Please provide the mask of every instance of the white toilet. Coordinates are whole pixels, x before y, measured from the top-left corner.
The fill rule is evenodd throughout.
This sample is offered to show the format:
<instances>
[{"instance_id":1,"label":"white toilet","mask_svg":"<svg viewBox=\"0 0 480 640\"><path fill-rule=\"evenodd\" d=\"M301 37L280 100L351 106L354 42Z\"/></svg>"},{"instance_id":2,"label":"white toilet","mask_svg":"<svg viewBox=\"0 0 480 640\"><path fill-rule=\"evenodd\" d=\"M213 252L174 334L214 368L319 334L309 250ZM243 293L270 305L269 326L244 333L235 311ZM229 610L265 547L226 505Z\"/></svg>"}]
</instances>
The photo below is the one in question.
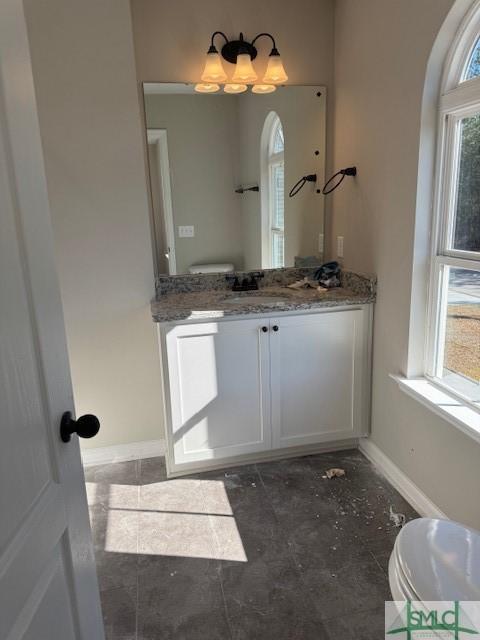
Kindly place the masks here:
<instances>
[{"instance_id":1,"label":"white toilet","mask_svg":"<svg viewBox=\"0 0 480 640\"><path fill-rule=\"evenodd\" d=\"M480 601L480 532L453 521L427 518L420 518L411 521L402 528L396 539L389 563L389 582L393 600L413 600L426 602L435 601Z\"/></svg>"},{"instance_id":2,"label":"white toilet","mask_svg":"<svg viewBox=\"0 0 480 640\"><path fill-rule=\"evenodd\" d=\"M195 264L191 265L188 269L189 273L194 274L200 274L223 273L228 273L234 271L234 265L231 263L210 263L206 264Z\"/></svg>"}]
</instances>

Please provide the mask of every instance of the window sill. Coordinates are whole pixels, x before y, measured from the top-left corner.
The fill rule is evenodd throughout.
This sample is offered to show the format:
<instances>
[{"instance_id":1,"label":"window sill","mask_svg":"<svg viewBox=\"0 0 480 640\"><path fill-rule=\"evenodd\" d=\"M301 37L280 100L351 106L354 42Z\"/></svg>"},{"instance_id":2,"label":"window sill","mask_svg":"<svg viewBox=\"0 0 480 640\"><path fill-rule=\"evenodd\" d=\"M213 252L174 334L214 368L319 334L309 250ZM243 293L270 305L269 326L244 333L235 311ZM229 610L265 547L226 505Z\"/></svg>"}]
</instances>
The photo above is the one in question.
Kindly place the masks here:
<instances>
[{"instance_id":1,"label":"window sill","mask_svg":"<svg viewBox=\"0 0 480 640\"><path fill-rule=\"evenodd\" d=\"M476 441L480 443L480 413L469 407L453 396L436 386L426 378L409 379L398 375L391 374L391 378L397 382L401 390L456 427Z\"/></svg>"}]
</instances>

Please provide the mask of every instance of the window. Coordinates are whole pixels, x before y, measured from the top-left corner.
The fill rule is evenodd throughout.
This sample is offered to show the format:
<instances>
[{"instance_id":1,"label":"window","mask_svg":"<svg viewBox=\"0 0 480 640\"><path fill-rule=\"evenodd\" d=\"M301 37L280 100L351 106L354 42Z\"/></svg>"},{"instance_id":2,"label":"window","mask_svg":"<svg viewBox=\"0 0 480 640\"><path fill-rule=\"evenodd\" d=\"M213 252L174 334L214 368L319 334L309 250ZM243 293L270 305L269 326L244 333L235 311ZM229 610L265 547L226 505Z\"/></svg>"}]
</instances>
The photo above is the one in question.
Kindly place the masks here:
<instances>
[{"instance_id":1,"label":"window","mask_svg":"<svg viewBox=\"0 0 480 640\"><path fill-rule=\"evenodd\" d=\"M266 118L262 138L262 264L263 268L281 268L285 266L285 237L284 214L284 133L279 116L272 111Z\"/></svg>"},{"instance_id":2,"label":"window","mask_svg":"<svg viewBox=\"0 0 480 640\"><path fill-rule=\"evenodd\" d=\"M472 53L467 67L466 72L462 80L468 80L478 76L480 76L480 39L478 39L475 45L474 49Z\"/></svg>"},{"instance_id":3,"label":"window","mask_svg":"<svg viewBox=\"0 0 480 640\"><path fill-rule=\"evenodd\" d=\"M474 31L471 26L462 32L462 38L451 53L445 76L444 87L440 100L440 128L438 174L436 183L434 245L431 273L430 318L427 375L435 382L446 387L470 406L480 411L480 57L479 20L477 15Z\"/></svg>"}]
</instances>

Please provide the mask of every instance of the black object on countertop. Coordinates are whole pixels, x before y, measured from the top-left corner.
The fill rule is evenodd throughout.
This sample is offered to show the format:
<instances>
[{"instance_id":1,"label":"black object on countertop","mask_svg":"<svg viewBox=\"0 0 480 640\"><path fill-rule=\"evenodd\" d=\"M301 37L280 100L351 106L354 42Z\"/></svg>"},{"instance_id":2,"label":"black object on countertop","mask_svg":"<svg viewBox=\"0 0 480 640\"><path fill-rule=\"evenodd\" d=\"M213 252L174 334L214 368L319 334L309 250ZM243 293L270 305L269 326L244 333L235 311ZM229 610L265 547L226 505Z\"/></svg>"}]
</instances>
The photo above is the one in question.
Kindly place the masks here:
<instances>
[{"instance_id":1,"label":"black object on countertop","mask_svg":"<svg viewBox=\"0 0 480 640\"><path fill-rule=\"evenodd\" d=\"M232 291L242 291L259 290L258 279L264 278L264 273L260 271L256 272L249 272L249 277L244 277L241 283L240 282L238 276L229 274L225 277L228 282L233 281Z\"/></svg>"},{"instance_id":2,"label":"black object on countertop","mask_svg":"<svg viewBox=\"0 0 480 640\"><path fill-rule=\"evenodd\" d=\"M319 281L319 284L327 288L332 288L341 286L340 279L341 269L339 263L335 261L331 261L324 264L315 271L314 275L314 279Z\"/></svg>"}]
</instances>

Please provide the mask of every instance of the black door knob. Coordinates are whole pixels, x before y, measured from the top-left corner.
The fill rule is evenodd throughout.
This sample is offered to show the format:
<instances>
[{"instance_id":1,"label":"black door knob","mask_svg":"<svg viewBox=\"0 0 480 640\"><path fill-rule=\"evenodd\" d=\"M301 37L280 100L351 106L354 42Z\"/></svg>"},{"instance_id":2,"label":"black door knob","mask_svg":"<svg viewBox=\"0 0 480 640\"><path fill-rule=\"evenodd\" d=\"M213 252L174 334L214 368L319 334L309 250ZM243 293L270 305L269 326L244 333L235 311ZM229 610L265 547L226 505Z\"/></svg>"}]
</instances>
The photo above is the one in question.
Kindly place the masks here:
<instances>
[{"instance_id":1,"label":"black door knob","mask_svg":"<svg viewBox=\"0 0 480 640\"><path fill-rule=\"evenodd\" d=\"M268 327L266 326L262 326L262 330L263 332L267 332L268 331Z\"/></svg>"},{"instance_id":2,"label":"black door knob","mask_svg":"<svg viewBox=\"0 0 480 640\"><path fill-rule=\"evenodd\" d=\"M98 419L95 415L87 414L82 416L76 420L72 419L71 412L68 411L63 414L60 427L60 434L62 442L69 442L71 438L71 434L76 433L79 437L86 438L92 438L97 434L100 428L100 423Z\"/></svg>"},{"instance_id":3,"label":"black door knob","mask_svg":"<svg viewBox=\"0 0 480 640\"><path fill-rule=\"evenodd\" d=\"M274 332L277 332L279 329L280 328L276 325L275 325L272 327Z\"/></svg>"}]
</instances>

